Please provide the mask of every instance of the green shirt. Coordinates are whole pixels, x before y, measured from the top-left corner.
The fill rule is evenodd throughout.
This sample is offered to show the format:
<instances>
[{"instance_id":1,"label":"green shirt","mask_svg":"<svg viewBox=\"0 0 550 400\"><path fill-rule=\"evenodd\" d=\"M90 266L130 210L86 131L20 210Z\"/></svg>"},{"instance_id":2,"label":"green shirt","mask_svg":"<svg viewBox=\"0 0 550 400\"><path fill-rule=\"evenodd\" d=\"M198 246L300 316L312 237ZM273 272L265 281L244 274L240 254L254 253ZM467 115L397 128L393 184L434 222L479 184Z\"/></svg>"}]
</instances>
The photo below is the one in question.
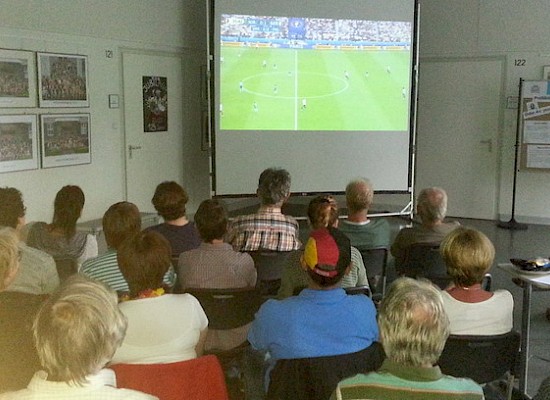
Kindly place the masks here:
<instances>
[{"instance_id":1,"label":"green shirt","mask_svg":"<svg viewBox=\"0 0 550 400\"><path fill-rule=\"evenodd\" d=\"M482 388L475 382L467 378L456 378L441 374L440 368L436 366L429 368L404 366L386 359L378 371L367 374L359 374L340 382L331 397L332 400L357 400L361 399L380 400L479 400L484 399Z\"/></svg>"}]
</instances>

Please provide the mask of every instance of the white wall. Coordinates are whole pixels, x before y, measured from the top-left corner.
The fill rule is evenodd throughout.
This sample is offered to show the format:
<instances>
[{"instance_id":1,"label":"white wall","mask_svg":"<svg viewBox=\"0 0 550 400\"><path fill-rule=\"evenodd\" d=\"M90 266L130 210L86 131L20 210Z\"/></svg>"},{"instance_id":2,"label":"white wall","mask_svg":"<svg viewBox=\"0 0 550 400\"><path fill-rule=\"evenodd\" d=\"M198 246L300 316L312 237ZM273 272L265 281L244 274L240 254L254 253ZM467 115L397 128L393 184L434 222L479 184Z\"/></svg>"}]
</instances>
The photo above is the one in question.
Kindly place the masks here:
<instances>
[{"instance_id":1,"label":"white wall","mask_svg":"<svg viewBox=\"0 0 550 400\"><path fill-rule=\"evenodd\" d=\"M93 163L89 165L0 174L0 186L15 186L23 192L30 220L50 220L54 194L64 184L72 183L82 186L88 199L82 220L100 217L109 205L124 198L124 140L122 108L112 110L107 107L107 94L121 92L120 48L147 50L186 51L201 57L205 52L205 1L198 0L0 0L0 48L83 54L88 55L90 87L90 108L77 110L91 113ZM550 26L547 21L550 10L550 3L546 0L420 0L421 8L420 43L421 62L424 57L459 57L506 56L507 62L505 76L506 96L517 96L518 78L541 79L543 65L550 65ZM187 162L184 183L191 195L192 201L189 210L193 212L199 202L209 195L208 168L208 155L200 150L199 117L197 107L199 93L187 91L190 107L184 114L186 142L183 151ZM518 180L516 215L519 220L534 222L550 222L550 208L545 200L550 197L549 172L531 172L521 171ZM516 110L504 110L500 146L501 151L499 201L499 212L504 217L510 212L515 132ZM196 71L188 71L187 87L196 89ZM38 111L21 109L0 109L0 115ZM514 66L514 59L525 59L525 66ZM107 49L115 51L112 59L105 58Z\"/></svg>"},{"instance_id":2,"label":"white wall","mask_svg":"<svg viewBox=\"0 0 550 400\"><path fill-rule=\"evenodd\" d=\"M537 80L542 79L542 65L550 65L550 25L547 20L550 13L550 3L546 0L420 0L421 13L420 32L420 69L422 65L422 59L429 57L463 57L506 56L507 63L504 79L506 88L505 97L518 95L518 87L519 79ZM516 217L519 221L538 223L550 223L550 208L546 199L550 197L550 171L534 172L521 170L518 176L516 207ZM505 108L506 98L502 99L503 116L500 146L501 157L500 166L500 180L498 208L501 219L508 219L511 211L513 168L517 110ZM515 59L525 59L525 66L514 66Z\"/></svg>"},{"instance_id":3,"label":"white wall","mask_svg":"<svg viewBox=\"0 0 550 400\"><path fill-rule=\"evenodd\" d=\"M77 109L0 109L0 114L75 112L87 112L91 113L92 151L92 164L86 165L0 174L0 186L15 186L23 192L28 220L50 220L55 193L65 184L76 184L82 187L87 196L82 221L101 217L110 204L125 199L123 108L108 109L107 94L122 94L121 48L128 48L146 51L182 52L206 59L206 42L205 3L201 0L19 0L1 0L0 5L0 48L88 55L90 108ZM198 84L199 70L185 70L185 101L189 103L182 115L184 122L184 157L186 161L184 183L192 198L189 210L193 213L199 202L209 196L208 155L200 150L200 124ZM113 58L106 58L105 50L113 50Z\"/></svg>"}]
</instances>

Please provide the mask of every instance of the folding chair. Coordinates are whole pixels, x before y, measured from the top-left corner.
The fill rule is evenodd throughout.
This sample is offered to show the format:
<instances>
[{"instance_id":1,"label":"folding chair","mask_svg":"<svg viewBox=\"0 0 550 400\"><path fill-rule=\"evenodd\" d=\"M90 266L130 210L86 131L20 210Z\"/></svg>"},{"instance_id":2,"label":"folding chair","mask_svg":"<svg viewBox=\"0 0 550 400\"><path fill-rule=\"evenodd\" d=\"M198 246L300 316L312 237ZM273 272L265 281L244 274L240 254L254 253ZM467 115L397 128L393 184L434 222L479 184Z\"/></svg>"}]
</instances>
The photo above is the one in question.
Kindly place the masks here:
<instances>
[{"instance_id":1,"label":"folding chair","mask_svg":"<svg viewBox=\"0 0 550 400\"><path fill-rule=\"evenodd\" d=\"M440 242L435 243L415 243L410 246L405 263L398 268L398 274L414 278L427 278L442 289L447 287L451 280L447 273L447 269L440 252Z\"/></svg>"},{"instance_id":2,"label":"folding chair","mask_svg":"<svg viewBox=\"0 0 550 400\"><path fill-rule=\"evenodd\" d=\"M255 266L257 270L257 287L261 294L267 296L275 296L280 286L284 267L288 257L292 253L291 251L281 252L261 249L257 251L249 252L254 261Z\"/></svg>"},{"instance_id":3,"label":"folding chair","mask_svg":"<svg viewBox=\"0 0 550 400\"><path fill-rule=\"evenodd\" d=\"M439 365L443 373L457 377L468 377L480 384L484 384L495 381L508 374L507 385L507 399L511 400L514 378L514 369L519 352L520 334L514 330L505 334L488 336L470 335L450 335L439 360Z\"/></svg>"},{"instance_id":4,"label":"folding chair","mask_svg":"<svg viewBox=\"0 0 550 400\"><path fill-rule=\"evenodd\" d=\"M368 282L374 296L383 297L385 293L387 276L387 269L388 249L385 247L380 247L372 248L359 246L355 246L359 251L361 253L366 270Z\"/></svg>"},{"instance_id":5,"label":"folding chair","mask_svg":"<svg viewBox=\"0 0 550 400\"><path fill-rule=\"evenodd\" d=\"M362 294L372 298L372 294L370 288L367 286L358 286L356 287L350 287L344 288L345 292L349 295L353 295Z\"/></svg>"}]
</instances>

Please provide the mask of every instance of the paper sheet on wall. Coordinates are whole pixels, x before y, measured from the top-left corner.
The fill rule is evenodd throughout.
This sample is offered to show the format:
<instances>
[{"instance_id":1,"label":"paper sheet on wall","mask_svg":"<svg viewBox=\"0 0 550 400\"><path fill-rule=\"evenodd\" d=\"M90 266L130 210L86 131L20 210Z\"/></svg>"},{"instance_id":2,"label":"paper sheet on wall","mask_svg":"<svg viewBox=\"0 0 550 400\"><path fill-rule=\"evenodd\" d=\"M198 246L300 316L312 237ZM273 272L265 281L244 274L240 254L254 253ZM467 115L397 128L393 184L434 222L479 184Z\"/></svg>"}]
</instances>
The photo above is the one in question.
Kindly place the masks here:
<instances>
[{"instance_id":1,"label":"paper sheet on wall","mask_svg":"<svg viewBox=\"0 0 550 400\"><path fill-rule=\"evenodd\" d=\"M535 143L550 144L550 121L533 121L525 120L524 125L524 143L532 144Z\"/></svg>"},{"instance_id":2,"label":"paper sheet on wall","mask_svg":"<svg viewBox=\"0 0 550 400\"><path fill-rule=\"evenodd\" d=\"M527 157L526 164L527 168L550 168L550 145L527 145Z\"/></svg>"}]
</instances>

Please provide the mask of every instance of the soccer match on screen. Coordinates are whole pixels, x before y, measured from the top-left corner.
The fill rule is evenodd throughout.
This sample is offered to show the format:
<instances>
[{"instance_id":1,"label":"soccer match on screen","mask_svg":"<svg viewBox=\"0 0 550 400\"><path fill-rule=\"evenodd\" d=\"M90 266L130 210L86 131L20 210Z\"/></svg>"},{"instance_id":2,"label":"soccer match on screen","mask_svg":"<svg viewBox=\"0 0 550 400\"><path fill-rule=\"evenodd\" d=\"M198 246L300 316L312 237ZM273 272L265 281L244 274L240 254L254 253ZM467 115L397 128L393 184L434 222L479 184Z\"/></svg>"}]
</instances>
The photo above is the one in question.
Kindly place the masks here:
<instances>
[{"instance_id":1,"label":"soccer match on screen","mask_svg":"<svg viewBox=\"0 0 550 400\"><path fill-rule=\"evenodd\" d=\"M224 14L221 18L220 37L220 80L219 124L221 130L384 131L403 131L408 129L412 30L410 22L388 21L375 21L235 15Z\"/></svg>"}]
</instances>

